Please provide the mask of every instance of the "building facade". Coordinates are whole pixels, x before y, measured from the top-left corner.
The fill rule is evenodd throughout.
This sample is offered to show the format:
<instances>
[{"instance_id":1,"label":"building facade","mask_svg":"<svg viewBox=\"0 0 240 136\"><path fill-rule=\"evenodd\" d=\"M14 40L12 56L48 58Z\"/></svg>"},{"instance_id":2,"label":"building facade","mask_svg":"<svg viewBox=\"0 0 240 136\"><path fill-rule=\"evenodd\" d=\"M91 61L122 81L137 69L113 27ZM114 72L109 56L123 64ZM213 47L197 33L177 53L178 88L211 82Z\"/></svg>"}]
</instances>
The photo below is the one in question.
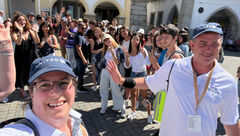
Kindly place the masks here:
<instances>
[{"instance_id":1,"label":"building facade","mask_svg":"<svg viewBox=\"0 0 240 136\"><path fill-rule=\"evenodd\" d=\"M120 24L128 26L133 22L137 28L143 28L146 30L154 26L171 23L177 24L179 28L187 27L191 30L196 26L204 22L210 21L214 21L220 23L223 27L225 38L231 36L236 40L240 35L240 0L210 0L212 1L206 0L0 0L0 9L5 11L7 17L12 17L15 11L20 11L25 14L29 12L33 12L36 14L40 14L41 11L47 12L49 15L53 15L60 10L64 5L74 18L85 17L90 19L94 19L98 21L108 19L110 22L112 18L117 18Z\"/></svg>"},{"instance_id":2,"label":"building facade","mask_svg":"<svg viewBox=\"0 0 240 136\"><path fill-rule=\"evenodd\" d=\"M179 28L187 27L191 30L196 26L202 23L207 22L216 22L220 23L223 28L225 38L232 36L236 40L240 35L240 0L210 0L212 1L206 0L148 0L147 9L147 18L149 27L154 26L161 24L165 24L172 23L177 24Z\"/></svg>"},{"instance_id":3,"label":"building facade","mask_svg":"<svg viewBox=\"0 0 240 136\"><path fill-rule=\"evenodd\" d=\"M67 8L67 9L74 18L86 17L90 19L94 19L98 21L106 19L110 21L114 18L118 18L119 24L129 25L130 20L130 16L131 0L1 0L0 2L1 7L0 8L1 9L5 11L7 17L12 17L15 11L19 11L25 14L29 13L30 12L34 12L35 14L39 14L43 11L47 13L47 14L51 16L60 11L63 6Z\"/></svg>"}]
</instances>

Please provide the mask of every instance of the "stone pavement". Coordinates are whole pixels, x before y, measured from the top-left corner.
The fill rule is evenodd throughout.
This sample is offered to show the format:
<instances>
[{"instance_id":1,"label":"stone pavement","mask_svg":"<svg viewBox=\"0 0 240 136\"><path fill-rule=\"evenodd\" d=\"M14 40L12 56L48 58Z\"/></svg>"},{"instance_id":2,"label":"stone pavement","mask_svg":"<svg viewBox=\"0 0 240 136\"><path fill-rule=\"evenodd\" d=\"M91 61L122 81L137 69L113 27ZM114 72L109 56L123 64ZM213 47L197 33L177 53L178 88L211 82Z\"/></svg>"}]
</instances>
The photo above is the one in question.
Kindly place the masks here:
<instances>
[{"instance_id":1,"label":"stone pavement","mask_svg":"<svg viewBox=\"0 0 240 136\"><path fill-rule=\"evenodd\" d=\"M137 119L130 121L125 118L120 118L120 112L112 110L112 104L113 104L112 100L109 100L107 113L104 115L100 115L99 113L101 105L99 92L94 92L91 90L92 85L91 80L91 73L88 73L85 79L85 87L90 89L89 91L85 92L81 91L76 94L75 104L73 108L80 112L82 114L82 118L88 131L90 136L147 136L159 129L160 125L155 123L156 124L147 124L147 113L142 104L138 110L137 109L136 115ZM20 117L24 115L22 108L22 104L26 101L21 98L20 91L16 90L14 93L9 96L9 102L4 104L5 103L0 103L0 122L11 118ZM240 53L225 51L225 59L223 64L221 64L225 69L235 76L236 70L239 65L240 67ZM128 114L131 112L130 108L129 106L125 113ZM220 129L219 134L223 134L222 129Z\"/></svg>"}]
</instances>

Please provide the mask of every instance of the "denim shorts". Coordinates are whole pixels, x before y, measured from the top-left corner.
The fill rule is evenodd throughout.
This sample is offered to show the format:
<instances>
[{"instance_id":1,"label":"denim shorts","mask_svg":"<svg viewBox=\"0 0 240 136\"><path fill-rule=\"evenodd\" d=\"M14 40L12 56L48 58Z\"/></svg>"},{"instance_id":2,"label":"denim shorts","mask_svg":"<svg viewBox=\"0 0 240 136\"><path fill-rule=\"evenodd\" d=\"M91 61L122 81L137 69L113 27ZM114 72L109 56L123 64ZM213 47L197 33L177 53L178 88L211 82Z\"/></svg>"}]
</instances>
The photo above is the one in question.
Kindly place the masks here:
<instances>
[{"instance_id":1,"label":"denim shorts","mask_svg":"<svg viewBox=\"0 0 240 136\"><path fill-rule=\"evenodd\" d=\"M142 72L131 72L130 77L134 77L132 78L139 77L143 77L147 76L147 75L146 71Z\"/></svg>"}]
</instances>

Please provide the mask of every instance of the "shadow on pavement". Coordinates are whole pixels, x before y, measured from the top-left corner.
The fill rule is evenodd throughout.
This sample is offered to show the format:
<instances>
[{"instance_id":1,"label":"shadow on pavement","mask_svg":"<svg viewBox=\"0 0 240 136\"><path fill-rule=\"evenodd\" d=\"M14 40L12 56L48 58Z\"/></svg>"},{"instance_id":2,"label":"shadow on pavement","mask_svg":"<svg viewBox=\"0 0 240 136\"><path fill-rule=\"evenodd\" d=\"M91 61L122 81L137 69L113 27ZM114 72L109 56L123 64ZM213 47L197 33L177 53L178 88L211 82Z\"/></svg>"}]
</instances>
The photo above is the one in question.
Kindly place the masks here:
<instances>
[{"instance_id":1,"label":"shadow on pavement","mask_svg":"<svg viewBox=\"0 0 240 136\"><path fill-rule=\"evenodd\" d=\"M228 50L224 50L224 56L231 56L236 57L240 57L240 52L237 52Z\"/></svg>"},{"instance_id":2,"label":"shadow on pavement","mask_svg":"<svg viewBox=\"0 0 240 136\"><path fill-rule=\"evenodd\" d=\"M81 110L77 110L82 114L82 118L90 136L147 136L156 131L158 131L156 129L152 130L144 130L145 127L149 125L150 126L146 121L146 119L136 119L132 121L130 121L125 118L121 118L120 114L121 113L117 111L109 110L113 108L109 106L107 112L103 115L99 113L100 109L94 109L88 112L87 112Z\"/></svg>"}]
</instances>

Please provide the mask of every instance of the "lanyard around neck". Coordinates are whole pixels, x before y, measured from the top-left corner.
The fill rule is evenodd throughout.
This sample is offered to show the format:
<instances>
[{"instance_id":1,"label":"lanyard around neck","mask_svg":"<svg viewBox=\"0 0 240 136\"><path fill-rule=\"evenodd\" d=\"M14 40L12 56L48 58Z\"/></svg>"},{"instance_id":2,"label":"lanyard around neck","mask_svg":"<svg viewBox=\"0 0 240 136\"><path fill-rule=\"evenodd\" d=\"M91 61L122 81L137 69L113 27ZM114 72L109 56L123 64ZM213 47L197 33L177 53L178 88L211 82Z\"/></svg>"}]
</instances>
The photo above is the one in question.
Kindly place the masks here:
<instances>
[{"instance_id":1,"label":"lanyard around neck","mask_svg":"<svg viewBox=\"0 0 240 136\"><path fill-rule=\"evenodd\" d=\"M207 92L211 77L212 77L212 74L215 67L215 63L214 62L214 66L210 71L209 75L205 84L204 90L199 100L198 99L198 94L197 79L197 75L196 71L193 70L194 82L195 97L196 109L195 108L197 114L198 107L199 105L206 93Z\"/></svg>"}]
</instances>

